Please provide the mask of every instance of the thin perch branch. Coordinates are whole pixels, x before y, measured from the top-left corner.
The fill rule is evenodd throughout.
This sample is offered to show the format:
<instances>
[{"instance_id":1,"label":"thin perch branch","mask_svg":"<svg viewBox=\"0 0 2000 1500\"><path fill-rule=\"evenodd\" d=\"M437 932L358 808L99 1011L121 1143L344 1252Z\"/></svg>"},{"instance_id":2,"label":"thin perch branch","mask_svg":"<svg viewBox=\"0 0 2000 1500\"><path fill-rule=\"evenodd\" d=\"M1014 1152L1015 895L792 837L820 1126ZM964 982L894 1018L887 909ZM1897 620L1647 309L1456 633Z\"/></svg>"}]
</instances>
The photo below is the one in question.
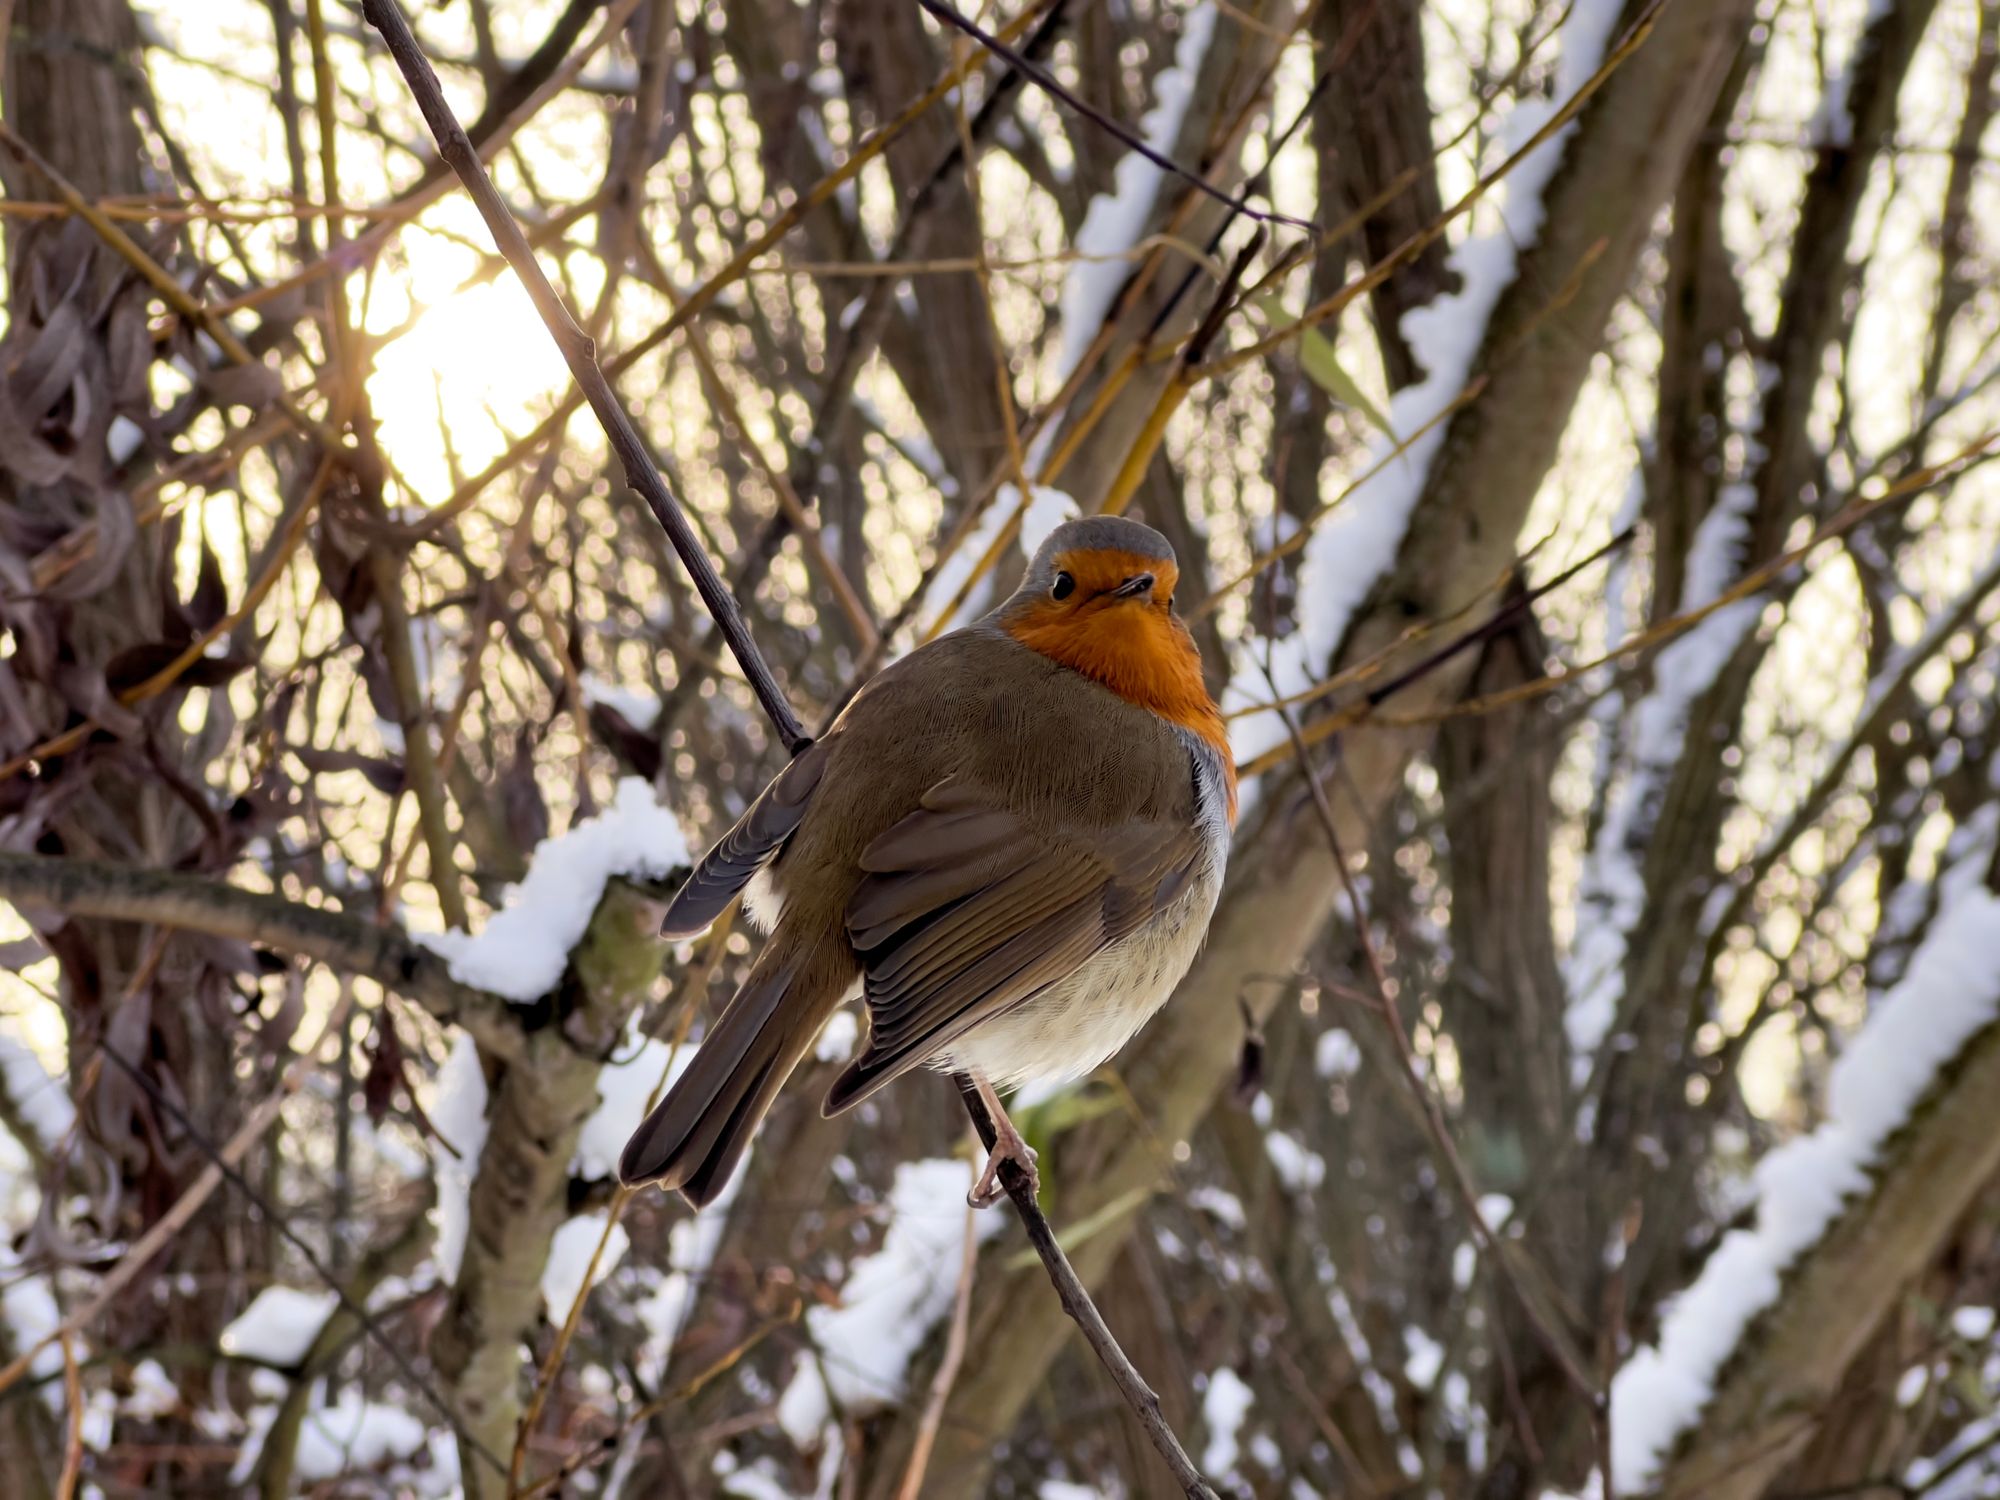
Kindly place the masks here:
<instances>
[{"instance_id":1,"label":"thin perch branch","mask_svg":"<svg viewBox=\"0 0 2000 1500\"><path fill-rule=\"evenodd\" d=\"M811 742L750 635L739 606L705 554L595 358L594 343L575 322L543 274L517 223L487 176L395 0L364 0L364 15L384 37L441 149L473 198L501 250L521 278L607 434L633 488L643 495L663 526L778 735L795 754ZM1188 1497L1217 1500L1165 1420L1159 1401L1120 1347L1068 1261L1024 1177L1009 1164L1000 1176L1066 1310L1102 1363ZM976 1132L990 1145L994 1137L993 1123L976 1097L963 1085L960 1090Z\"/></svg>"},{"instance_id":2,"label":"thin perch branch","mask_svg":"<svg viewBox=\"0 0 2000 1500\"><path fill-rule=\"evenodd\" d=\"M1063 1306L1111 1378L1187 1497L1197 1500L1219 1500L1166 1421L1159 1398L1124 1353L1068 1259L1038 1203L1030 1180L1018 1164L1008 1158L1000 1163L999 1176L1049 1274ZM996 1127L970 1076L953 1075L981 1144L990 1151L997 1138Z\"/></svg>"}]
</instances>

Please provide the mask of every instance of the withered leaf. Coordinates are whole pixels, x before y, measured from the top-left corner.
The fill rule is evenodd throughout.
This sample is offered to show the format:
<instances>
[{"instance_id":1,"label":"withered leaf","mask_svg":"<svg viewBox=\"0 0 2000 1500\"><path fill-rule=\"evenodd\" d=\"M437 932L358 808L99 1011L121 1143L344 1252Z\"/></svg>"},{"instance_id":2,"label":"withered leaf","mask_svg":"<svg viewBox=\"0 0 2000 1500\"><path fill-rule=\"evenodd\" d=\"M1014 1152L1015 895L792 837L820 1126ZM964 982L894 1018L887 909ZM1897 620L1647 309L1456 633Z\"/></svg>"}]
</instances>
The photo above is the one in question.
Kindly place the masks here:
<instances>
[{"instance_id":1,"label":"withered leaf","mask_svg":"<svg viewBox=\"0 0 2000 1500\"><path fill-rule=\"evenodd\" d=\"M228 592L219 560L204 534L200 539L198 571L194 589L182 608L182 614L193 632L198 633L208 630L223 618L227 610Z\"/></svg>"},{"instance_id":2,"label":"withered leaf","mask_svg":"<svg viewBox=\"0 0 2000 1500\"><path fill-rule=\"evenodd\" d=\"M282 392L278 376L268 367L260 362L246 365L232 365L206 370L200 384L218 402L224 405L245 407L255 411L271 405Z\"/></svg>"},{"instance_id":3,"label":"withered leaf","mask_svg":"<svg viewBox=\"0 0 2000 1500\"><path fill-rule=\"evenodd\" d=\"M364 1078L364 1100L370 1123L379 1127L387 1114L397 1088L405 1083L405 1058L395 1026L386 1016L378 1015L369 1046L368 1068Z\"/></svg>"},{"instance_id":4,"label":"withered leaf","mask_svg":"<svg viewBox=\"0 0 2000 1500\"><path fill-rule=\"evenodd\" d=\"M122 694L148 681L176 661L185 648L168 641L152 641L130 647L117 654L106 667L106 679L114 693ZM180 686L212 688L226 683L254 664L250 658L232 655L200 657L186 667L175 680Z\"/></svg>"}]
</instances>

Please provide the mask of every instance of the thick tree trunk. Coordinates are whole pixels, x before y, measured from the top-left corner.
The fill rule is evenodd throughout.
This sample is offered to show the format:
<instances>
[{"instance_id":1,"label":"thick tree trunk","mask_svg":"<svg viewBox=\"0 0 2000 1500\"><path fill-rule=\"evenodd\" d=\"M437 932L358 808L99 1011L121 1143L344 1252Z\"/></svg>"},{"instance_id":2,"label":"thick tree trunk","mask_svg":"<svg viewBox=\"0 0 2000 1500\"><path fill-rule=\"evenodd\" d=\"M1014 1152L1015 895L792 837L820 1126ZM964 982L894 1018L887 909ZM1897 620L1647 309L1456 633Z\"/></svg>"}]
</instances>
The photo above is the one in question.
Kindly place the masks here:
<instances>
[{"instance_id":1,"label":"thick tree trunk","mask_svg":"<svg viewBox=\"0 0 2000 1500\"><path fill-rule=\"evenodd\" d=\"M135 275L78 220L9 225L11 346L21 350L39 333L48 340L31 355L69 374L46 410L20 413L60 456L60 470L25 471L12 453L3 479L12 537L38 549L94 524L99 554L122 547L91 580L14 607L60 623L61 666L24 651L5 665L21 681L34 721L10 725L8 756L94 712L116 732L40 768L37 778L12 790L27 803L20 823L45 851L154 867L202 863L201 770L176 717L184 694L168 693L135 715L113 712L105 669L127 650L161 639L174 606L171 525L133 526L130 497L114 483L106 443L114 410L145 397L144 297L122 294ZM134 1237L165 1210L202 1162L195 1145L115 1066L93 1067L99 1046L111 1045L146 1069L205 1131L222 1131L235 1104L230 1006L201 952L134 925L75 920L46 935L60 961L72 1080L86 1131L116 1164L120 1217L98 1225L108 1237ZM5 110L14 129L87 198L135 194L153 187L135 114L139 32L128 0L19 0L7 55ZM130 1299L105 1334L115 1344L213 1339L223 1266L241 1267L256 1242L236 1240L237 1214L212 1207L177 1238L168 1267L202 1271L198 1296ZM10 196L47 200L52 186L24 163L9 161L4 175ZM59 1447L0 1464L15 1475L61 1459ZM9 1403L17 1422L36 1403ZM211 719L226 734L226 708Z\"/></svg>"}]
</instances>

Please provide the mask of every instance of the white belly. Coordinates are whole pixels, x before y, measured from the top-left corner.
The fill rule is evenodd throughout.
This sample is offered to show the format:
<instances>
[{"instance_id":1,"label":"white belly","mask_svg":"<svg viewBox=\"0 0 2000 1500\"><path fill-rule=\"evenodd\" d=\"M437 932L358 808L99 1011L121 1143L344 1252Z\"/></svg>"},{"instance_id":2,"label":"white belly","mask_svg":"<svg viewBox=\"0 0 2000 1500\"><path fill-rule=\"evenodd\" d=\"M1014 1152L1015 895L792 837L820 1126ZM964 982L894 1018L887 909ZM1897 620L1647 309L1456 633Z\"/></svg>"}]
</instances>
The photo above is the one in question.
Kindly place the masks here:
<instances>
[{"instance_id":1,"label":"white belly","mask_svg":"<svg viewBox=\"0 0 2000 1500\"><path fill-rule=\"evenodd\" d=\"M1154 1015L1188 971L1206 933L1222 882L1220 858L1195 873L1182 897L1147 926L1086 961L1078 970L1035 998L976 1027L928 1065L942 1071L978 1071L997 1087L1007 1088L1031 1081L1060 1082L1085 1076L1111 1057Z\"/></svg>"}]
</instances>

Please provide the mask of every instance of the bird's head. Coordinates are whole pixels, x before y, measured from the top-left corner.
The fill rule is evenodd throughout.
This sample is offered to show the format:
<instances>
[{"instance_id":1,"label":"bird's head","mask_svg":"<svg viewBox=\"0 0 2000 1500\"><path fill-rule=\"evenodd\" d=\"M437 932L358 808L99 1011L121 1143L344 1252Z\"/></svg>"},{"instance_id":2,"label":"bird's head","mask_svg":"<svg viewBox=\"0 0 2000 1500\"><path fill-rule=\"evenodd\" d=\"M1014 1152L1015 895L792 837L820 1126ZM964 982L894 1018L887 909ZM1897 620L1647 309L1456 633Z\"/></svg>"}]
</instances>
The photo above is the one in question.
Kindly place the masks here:
<instances>
[{"instance_id":1,"label":"bird's head","mask_svg":"<svg viewBox=\"0 0 2000 1500\"><path fill-rule=\"evenodd\" d=\"M1097 516L1068 522L1054 530L1037 550L1016 593L1002 607L1003 618L1082 629L1112 613L1122 614L1135 608L1170 615L1178 573L1175 553L1164 537L1143 523L1116 516Z\"/></svg>"},{"instance_id":2,"label":"bird's head","mask_svg":"<svg viewBox=\"0 0 2000 1500\"><path fill-rule=\"evenodd\" d=\"M1196 734L1218 749L1226 766L1232 761L1222 719L1204 684L1200 658L1191 634L1172 610L1179 573L1173 548L1162 535L1142 523L1117 516L1096 516L1069 522L1053 531L1036 552L1017 591L995 612L998 623L1015 640Z\"/></svg>"}]
</instances>

